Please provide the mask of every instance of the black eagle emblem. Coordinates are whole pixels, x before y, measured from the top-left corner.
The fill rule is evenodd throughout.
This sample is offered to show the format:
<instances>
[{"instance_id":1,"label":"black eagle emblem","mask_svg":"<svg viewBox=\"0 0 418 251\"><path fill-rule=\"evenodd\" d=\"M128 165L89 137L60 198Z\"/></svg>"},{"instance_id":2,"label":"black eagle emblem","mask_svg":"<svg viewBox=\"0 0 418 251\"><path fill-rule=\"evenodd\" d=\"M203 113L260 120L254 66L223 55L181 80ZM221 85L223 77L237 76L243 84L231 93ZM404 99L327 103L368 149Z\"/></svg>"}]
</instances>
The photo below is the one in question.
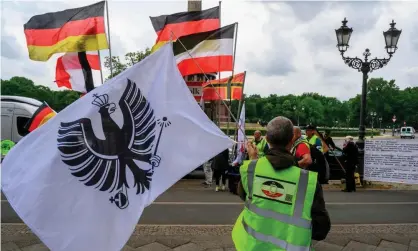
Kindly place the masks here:
<instances>
[{"instance_id":1,"label":"black eagle emblem","mask_svg":"<svg viewBox=\"0 0 418 251\"><path fill-rule=\"evenodd\" d=\"M87 186L93 186L101 191L116 192L115 196L110 198L111 203L115 202L118 207L122 209L126 208L129 204L127 192L128 184L126 176L126 169L130 170L134 178L134 187L136 187L136 194L142 194L149 189L154 169L159 165L161 158L156 154L163 128L171 124L165 118L156 121L153 110L149 103L134 82L128 79L126 88L119 101L119 107L123 116L123 124L120 128L110 115L116 110L116 105L110 102L107 94L100 95L95 94L92 104L99 107L98 112L100 114L105 140L100 139L95 136L92 125L92 121L88 118L84 118L68 123L62 122L58 131L58 148L61 153L62 161L69 166L72 175L76 177ZM146 170L140 167L134 160L150 163L152 169ZM161 127L158 139L155 145L157 122Z\"/></svg>"}]
</instances>

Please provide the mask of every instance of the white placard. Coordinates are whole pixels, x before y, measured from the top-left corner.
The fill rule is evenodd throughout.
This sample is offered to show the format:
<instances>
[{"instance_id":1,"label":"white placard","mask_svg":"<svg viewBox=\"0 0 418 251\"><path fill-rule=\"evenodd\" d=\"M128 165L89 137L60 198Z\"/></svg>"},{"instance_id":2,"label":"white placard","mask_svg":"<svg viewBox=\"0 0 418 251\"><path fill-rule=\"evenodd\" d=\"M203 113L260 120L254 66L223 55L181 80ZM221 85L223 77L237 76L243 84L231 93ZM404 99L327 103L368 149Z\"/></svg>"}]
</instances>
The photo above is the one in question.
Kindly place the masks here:
<instances>
[{"instance_id":1,"label":"white placard","mask_svg":"<svg viewBox=\"0 0 418 251\"><path fill-rule=\"evenodd\" d=\"M402 139L396 139L394 140L367 140L365 146L364 173L364 180L411 184L418 184L418 141Z\"/></svg>"}]
</instances>

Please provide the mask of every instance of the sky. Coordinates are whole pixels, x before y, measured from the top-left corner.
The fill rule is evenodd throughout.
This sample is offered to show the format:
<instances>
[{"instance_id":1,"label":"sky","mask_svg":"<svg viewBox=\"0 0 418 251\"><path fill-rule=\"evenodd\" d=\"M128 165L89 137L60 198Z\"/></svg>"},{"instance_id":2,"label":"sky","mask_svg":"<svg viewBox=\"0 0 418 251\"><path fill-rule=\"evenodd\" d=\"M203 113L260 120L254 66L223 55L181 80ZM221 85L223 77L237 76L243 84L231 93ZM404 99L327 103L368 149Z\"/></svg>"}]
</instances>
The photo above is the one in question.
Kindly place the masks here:
<instances>
[{"instance_id":1,"label":"sky","mask_svg":"<svg viewBox=\"0 0 418 251\"><path fill-rule=\"evenodd\" d=\"M221 24L226 25L239 22L236 54L235 73L247 71L245 90L246 95L259 94L264 97L273 94L282 95L293 94L297 95L308 92L316 92L322 95L336 97L342 100L346 100L361 92L362 74L345 65L336 47L335 29L339 28L345 16L348 21L348 26L354 29L346 56L363 58L362 53L369 47L373 59L387 57L383 34L389 27L389 23L394 19L398 29L402 29L397 51L387 66L371 73L368 77L382 77L388 80L395 79L400 89L418 86L418 1L389 2L365 1L344 2L340 1L320 2L309 1L305 2L297 1L280 2L276 1L250 1L228 0L221 3ZM57 91L54 81L56 61L59 53L46 62L30 61L22 25L35 15L88 5L98 1L5 1L1 0L1 79L8 79L14 76L23 76L33 80L36 84L45 85ZM110 36L112 55L123 57L125 53L152 47L157 37L148 17L187 11L187 1L144 1L138 0L128 1L110 0L109 5ZM218 1L203 0L203 10L218 5ZM108 50L101 51L103 65L104 57L109 55ZM226 72L220 75L227 78L232 73ZM103 74L107 76L109 73L106 69Z\"/></svg>"}]
</instances>

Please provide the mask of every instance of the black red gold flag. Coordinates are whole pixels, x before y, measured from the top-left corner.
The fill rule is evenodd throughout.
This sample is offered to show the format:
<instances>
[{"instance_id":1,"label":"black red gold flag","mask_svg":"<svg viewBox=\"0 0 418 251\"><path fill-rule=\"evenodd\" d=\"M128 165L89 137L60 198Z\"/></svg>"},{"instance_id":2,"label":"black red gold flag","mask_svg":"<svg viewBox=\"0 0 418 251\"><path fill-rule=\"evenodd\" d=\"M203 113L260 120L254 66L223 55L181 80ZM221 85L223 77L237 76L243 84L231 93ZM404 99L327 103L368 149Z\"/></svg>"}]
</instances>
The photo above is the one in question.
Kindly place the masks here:
<instances>
[{"instance_id":1,"label":"black red gold flag","mask_svg":"<svg viewBox=\"0 0 418 251\"><path fill-rule=\"evenodd\" d=\"M105 32L104 15L105 0L91 5L57 12L33 16L24 26L24 30L26 38L30 59L37 61L47 61L54 53L69 52L74 52L95 51L109 48Z\"/></svg>"},{"instance_id":2,"label":"black red gold flag","mask_svg":"<svg viewBox=\"0 0 418 251\"><path fill-rule=\"evenodd\" d=\"M158 36L155 44L152 49L152 53L157 50L172 38L174 41L176 38L172 36L172 32L178 37L184 36L192 34L197 33L215 30L220 28L219 13L219 6L218 6L202 11L182 12L169 15L163 15L155 17L150 17L154 29Z\"/></svg>"},{"instance_id":3,"label":"black red gold flag","mask_svg":"<svg viewBox=\"0 0 418 251\"><path fill-rule=\"evenodd\" d=\"M203 98L205 101L218 100L228 100L227 93L227 88L230 77L227 78L225 78L218 80L213 80L209 83L206 83L203 88ZM234 75L231 80L231 100L241 100L242 96L242 92L243 86L245 79L245 72Z\"/></svg>"},{"instance_id":4,"label":"black red gold flag","mask_svg":"<svg viewBox=\"0 0 418 251\"><path fill-rule=\"evenodd\" d=\"M43 103L35 112L32 117L28 122L26 126L26 127L30 133L31 132L37 128L41 126L48 121L48 120L56 115L56 112L45 103Z\"/></svg>"}]
</instances>

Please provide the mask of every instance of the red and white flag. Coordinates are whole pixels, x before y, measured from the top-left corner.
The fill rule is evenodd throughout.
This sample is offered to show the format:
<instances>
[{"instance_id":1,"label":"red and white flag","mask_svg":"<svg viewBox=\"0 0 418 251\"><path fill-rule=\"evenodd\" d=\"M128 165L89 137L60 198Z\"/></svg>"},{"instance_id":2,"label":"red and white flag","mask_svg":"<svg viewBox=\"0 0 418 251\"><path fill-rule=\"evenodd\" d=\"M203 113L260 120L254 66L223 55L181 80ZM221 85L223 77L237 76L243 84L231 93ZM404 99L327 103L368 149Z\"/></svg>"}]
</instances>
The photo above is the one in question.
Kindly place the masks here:
<instances>
[{"instance_id":1,"label":"red and white flag","mask_svg":"<svg viewBox=\"0 0 418 251\"><path fill-rule=\"evenodd\" d=\"M212 31L197 33L179 37L173 44L173 49L177 64L182 76L197 74L218 72L229 71L233 71L233 60L235 36L235 31L238 24L232 24Z\"/></svg>"},{"instance_id":2,"label":"red and white flag","mask_svg":"<svg viewBox=\"0 0 418 251\"><path fill-rule=\"evenodd\" d=\"M81 64L77 52L69 52L62 56L57 59L56 72L55 82L56 82L58 87L65 87L72 90L80 92L85 93L87 92L85 84L85 76L83 72ZM101 85L101 81L100 62L99 55L95 52L86 52L88 62L90 66L92 73L93 81L93 85L96 87Z\"/></svg>"}]
</instances>

